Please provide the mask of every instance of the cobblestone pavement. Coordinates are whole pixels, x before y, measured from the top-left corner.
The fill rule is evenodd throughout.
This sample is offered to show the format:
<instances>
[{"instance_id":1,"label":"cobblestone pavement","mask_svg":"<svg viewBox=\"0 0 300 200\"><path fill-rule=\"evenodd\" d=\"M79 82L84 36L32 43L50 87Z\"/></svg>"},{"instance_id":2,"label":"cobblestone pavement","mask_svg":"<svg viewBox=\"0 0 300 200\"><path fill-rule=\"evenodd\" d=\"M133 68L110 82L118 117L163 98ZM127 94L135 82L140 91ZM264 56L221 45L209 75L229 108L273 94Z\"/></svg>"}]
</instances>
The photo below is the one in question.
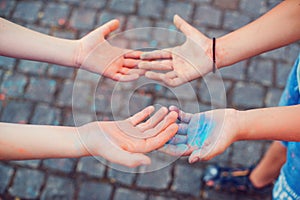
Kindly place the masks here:
<instances>
[{"instance_id":1,"label":"cobblestone pavement","mask_svg":"<svg viewBox=\"0 0 300 200\"><path fill-rule=\"evenodd\" d=\"M127 173L112 169L90 157L78 159L54 159L0 162L0 199L140 199L154 200L175 199L270 199L270 195L264 197L211 191L201 184L200 180L204 167L211 163L217 163L221 165L251 165L259 160L269 145L269 141L242 141L234 144L223 154L208 162L203 162L191 165L183 158L160 170L148 173ZM131 114L150 104L160 104L164 105L177 104L179 98L181 109L194 113L198 107L202 111L211 109L210 98L204 80L192 81L192 91L186 86L175 88L178 100L171 90L155 83L142 85L148 81L143 78L134 83L119 84L104 78L99 81L98 75L49 64L24 60L0 57L0 112L1 122L62 125L74 125L72 110L72 91L74 86L79 93L74 94L77 125L96 120L107 120L112 118L112 111L115 118L123 119L128 116L123 108L122 101L130 91L135 91L130 98L129 106ZM121 22L121 31L138 27L162 27L173 29L172 17L176 12L210 37L222 35L243 25L258 17L278 3L279 0L193 0L186 1L176 0L90 0L86 1L72 0L25 1L13 0L0 0L0 16L29 28L48 34L64 38L78 38L112 18L118 18ZM299 51L299 44L294 44L289 46L261 55L221 70L227 94L227 106L242 109L276 106L290 69ZM135 38L119 39L116 45L137 48L159 45L164 45L165 37L153 36L142 30ZM96 118L91 109L91 102L95 102ZM112 90L117 91L112 98ZM152 42L151 37L159 40Z\"/></svg>"}]
</instances>

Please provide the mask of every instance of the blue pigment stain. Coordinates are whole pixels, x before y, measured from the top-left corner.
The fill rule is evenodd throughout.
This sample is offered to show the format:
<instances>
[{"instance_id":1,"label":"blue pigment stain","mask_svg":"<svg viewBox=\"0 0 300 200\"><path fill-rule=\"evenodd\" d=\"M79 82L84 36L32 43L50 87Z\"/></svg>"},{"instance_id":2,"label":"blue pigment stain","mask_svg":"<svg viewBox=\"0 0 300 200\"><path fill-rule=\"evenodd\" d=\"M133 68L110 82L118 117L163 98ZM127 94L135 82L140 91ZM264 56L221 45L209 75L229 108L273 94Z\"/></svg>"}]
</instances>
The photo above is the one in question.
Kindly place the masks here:
<instances>
[{"instance_id":1,"label":"blue pigment stain","mask_svg":"<svg viewBox=\"0 0 300 200\"><path fill-rule=\"evenodd\" d=\"M213 130L215 126L215 123L214 123L209 119L206 118L204 114L200 114L200 120L199 117L196 117L192 119L189 125L188 132L188 144L191 146L201 148L203 145L205 141L209 136Z\"/></svg>"}]
</instances>

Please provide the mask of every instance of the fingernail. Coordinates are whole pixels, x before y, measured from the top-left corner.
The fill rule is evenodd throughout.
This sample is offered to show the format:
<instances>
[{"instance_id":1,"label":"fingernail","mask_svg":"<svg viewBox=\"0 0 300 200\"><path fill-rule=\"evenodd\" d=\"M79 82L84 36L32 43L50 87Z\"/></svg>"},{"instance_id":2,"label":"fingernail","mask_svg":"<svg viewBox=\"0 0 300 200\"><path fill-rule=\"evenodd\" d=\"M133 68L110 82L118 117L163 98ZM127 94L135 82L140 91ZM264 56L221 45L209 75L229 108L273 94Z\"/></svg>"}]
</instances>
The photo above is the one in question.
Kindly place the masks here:
<instances>
[{"instance_id":1,"label":"fingernail","mask_svg":"<svg viewBox=\"0 0 300 200\"><path fill-rule=\"evenodd\" d=\"M199 158L198 157L194 157L196 158L192 159L191 163L194 163L199 161Z\"/></svg>"}]
</instances>

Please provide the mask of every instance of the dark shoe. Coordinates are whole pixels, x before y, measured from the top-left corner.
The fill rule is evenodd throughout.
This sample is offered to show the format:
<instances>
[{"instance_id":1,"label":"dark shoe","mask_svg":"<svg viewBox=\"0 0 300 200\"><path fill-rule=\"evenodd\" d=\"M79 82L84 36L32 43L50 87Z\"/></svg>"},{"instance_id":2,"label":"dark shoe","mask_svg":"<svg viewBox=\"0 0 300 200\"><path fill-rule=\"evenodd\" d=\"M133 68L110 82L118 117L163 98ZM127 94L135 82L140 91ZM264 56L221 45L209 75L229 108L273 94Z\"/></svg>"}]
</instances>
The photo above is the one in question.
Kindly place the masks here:
<instances>
[{"instance_id":1,"label":"dark shoe","mask_svg":"<svg viewBox=\"0 0 300 200\"><path fill-rule=\"evenodd\" d=\"M220 190L232 192L242 192L254 194L267 194L271 192L273 187L273 184L268 184L268 185L261 188L256 188L252 183L249 178L249 176L254 168L256 166L252 166L247 168L238 168L224 167L220 167L216 165L211 165L206 168L206 169L202 178L202 181L206 187L214 188L216 190Z\"/></svg>"}]
</instances>

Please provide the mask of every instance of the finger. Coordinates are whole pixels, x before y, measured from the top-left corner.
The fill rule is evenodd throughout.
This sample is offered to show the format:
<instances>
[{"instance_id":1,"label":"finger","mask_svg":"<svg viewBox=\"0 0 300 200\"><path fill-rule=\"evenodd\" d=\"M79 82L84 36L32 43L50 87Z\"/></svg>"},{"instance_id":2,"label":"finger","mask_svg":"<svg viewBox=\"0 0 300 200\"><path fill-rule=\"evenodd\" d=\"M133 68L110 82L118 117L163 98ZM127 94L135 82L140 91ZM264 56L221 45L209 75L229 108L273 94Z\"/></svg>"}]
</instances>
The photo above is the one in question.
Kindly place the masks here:
<instances>
[{"instance_id":1,"label":"finger","mask_svg":"<svg viewBox=\"0 0 300 200\"><path fill-rule=\"evenodd\" d=\"M130 50L125 50L126 52L124 55L125 58L127 58L140 59L140 56L144 53L140 51Z\"/></svg>"},{"instance_id":2,"label":"finger","mask_svg":"<svg viewBox=\"0 0 300 200\"><path fill-rule=\"evenodd\" d=\"M118 29L119 25L119 20L115 19L113 20L112 20L106 23L99 28L102 32L104 36L106 36L117 29Z\"/></svg>"},{"instance_id":3,"label":"finger","mask_svg":"<svg viewBox=\"0 0 300 200\"><path fill-rule=\"evenodd\" d=\"M145 74L146 72L145 70L141 69L132 69L124 67L120 69L119 72L119 73L126 74L136 74L140 75L140 76Z\"/></svg>"},{"instance_id":4,"label":"finger","mask_svg":"<svg viewBox=\"0 0 300 200\"><path fill-rule=\"evenodd\" d=\"M155 109L154 106L149 106L145 108L141 111L137 113L131 117L129 118L128 119L133 126L135 126L146 119L146 118L150 116L150 114L154 112Z\"/></svg>"},{"instance_id":5,"label":"finger","mask_svg":"<svg viewBox=\"0 0 300 200\"><path fill-rule=\"evenodd\" d=\"M136 80L140 77L139 76L138 74L127 74L129 75L125 74L117 73L111 78L116 81L127 82Z\"/></svg>"},{"instance_id":6,"label":"finger","mask_svg":"<svg viewBox=\"0 0 300 200\"><path fill-rule=\"evenodd\" d=\"M164 119L164 118L168 113L168 109L165 107L160 108L150 119L149 119L144 123L139 124L138 123L137 128L143 132L156 126L160 121Z\"/></svg>"},{"instance_id":7,"label":"finger","mask_svg":"<svg viewBox=\"0 0 300 200\"><path fill-rule=\"evenodd\" d=\"M178 135L178 131L177 130L177 134L166 143L169 144L176 145L181 144L187 144L187 136L185 135Z\"/></svg>"},{"instance_id":8,"label":"finger","mask_svg":"<svg viewBox=\"0 0 300 200\"><path fill-rule=\"evenodd\" d=\"M150 71L148 71L145 73L145 77L146 77L153 80L162 81L162 83L165 77L165 74L163 73L154 72Z\"/></svg>"},{"instance_id":9,"label":"finger","mask_svg":"<svg viewBox=\"0 0 300 200\"><path fill-rule=\"evenodd\" d=\"M176 133L181 134L183 135L184 133L186 135L188 131L188 124L183 123L179 123L181 124L178 124L178 132Z\"/></svg>"},{"instance_id":10,"label":"finger","mask_svg":"<svg viewBox=\"0 0 300 200\"><path fill-rule=\"evenodd\" d=\"M193 116L193 114L187 113L183 111L178 109L179 113L178 111L178 118L180 121L185 123L189 123Z\"/></svg>"},{"instance_id":11,"label":"finger","mask_svg":"<svg viewBox=\"0 0 300 200\"><path fill-rule=\"evenodd\" d=\"M151 159L147 156L143 154L139 153L134 153L128 152L124 150L123 150L116 147L109 149L109 153L105 155L104 153L103 157L111 162L123 165L131 168L136 167L142 165L147 165L151 164Z\"/></svg>"},{"instance_id":12,"label":"finger","mask_svg":"<svg viewBox=\"0 0 300 200\"><path fill-rule=\"evenodd\" d=\"M169 126L163 131L159 134L154 137L153 137L146 139L146 143L139 149L142 150L144 152L148 152L152 151L161 147L175 135L178 129L178 128L177 124L173 124Z\"/></svg>"},{"instance_id":13,"label":"finger","mask_svg":"<svg viewBox=\"0 0 300 200\"><path fill-rule=\"evenodd\" d=\"M165 49L163 50L157 50L149 52L145 52L140 55L140 58L144 60L148 60L161 59L171 59L172 57L172 52L170 50L172 49L167 50Z\"/></svg>"},{"instance_id":14,"label":"finger","mask_svg":"<svg viewBox=\"0 0 300 200\"><path fill-rule=\"evenodd\" d=\"M145 131L144 134L145 136L152 137L157 135L158 134L170 125L170 124L175 123L178 116L176 112L170 112L168 115L153 128Z\"/></svg>"},{"instance_id":15,"label":"finger","mask_svg":"<svg viewBox=\"0 0 300 200\"><path fill-rule=\"evenodd\" d=\"M125 66L129 68L132 68L138 66L138 64L142 61L140 60L135 59L127 58L125 60L124 58L123 65L124 66Z\"/></svg>"},{"instance_id":16,"label":"finger","mask_svg":"<svg viewBox=\"0 0 300 200\"><path fill-rule=\"evenodd\" d=\"M178 15L175 15L173 20L176 27L187 36L190 36L194 31L195 33L196 29L188 23Z\"/></svg>"},{"instance_id":17,"label":"finger","mask_svg":"<svg viewBox=\"0 0 300 200\"><path fill-rule=\"evenodd\" d=\"M161 149L160 147L159 151L163 152L172 156L185 156L190 155L191 151L187 145L185 144L171 145L173 144L166 144L168 145L164 145Z\"/></svg>"},{"instance_id":18,"label":"finger","mask_svg":"<svg viewBox=\"0 0 300 200\"><path fill-rule=\"evenodd\" d=\"M143 61L138 64L138 66L140 69L153 70L171 70L173 69L172 62L171 60L164 60L160 61L149 61L147 62Z\"/></svg>"}]
</instances>

